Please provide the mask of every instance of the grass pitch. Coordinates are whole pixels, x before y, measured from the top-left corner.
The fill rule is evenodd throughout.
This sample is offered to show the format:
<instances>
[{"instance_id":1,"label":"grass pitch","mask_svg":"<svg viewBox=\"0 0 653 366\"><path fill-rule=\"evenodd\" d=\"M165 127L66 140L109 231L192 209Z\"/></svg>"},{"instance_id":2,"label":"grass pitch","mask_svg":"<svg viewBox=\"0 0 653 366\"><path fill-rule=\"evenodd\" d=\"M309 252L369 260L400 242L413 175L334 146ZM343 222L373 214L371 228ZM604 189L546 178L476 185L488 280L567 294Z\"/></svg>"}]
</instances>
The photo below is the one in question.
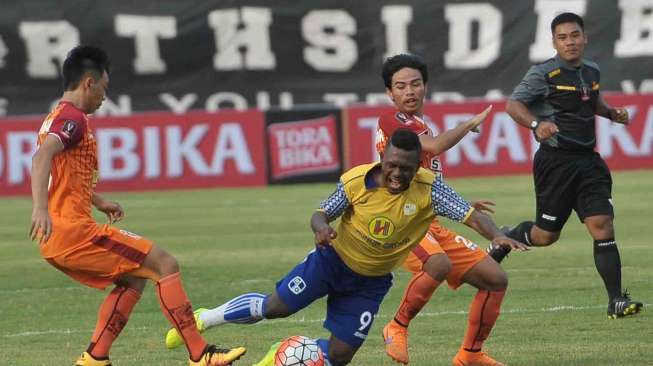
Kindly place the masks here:
<instances>
[{"instance_id":1,"label":"grass pitch","mask_svg":"<svg viewBox=\"0 0 653 366\"><path fill-rule=\"evenodd\" d=\"M621 320L606 320L606 295L593 263L591 238L573 214L564 230L560 241L551 247L511 255L504 263L510 282L500 318L485 348L496 358L510 365L583 365L653 365L653 323L649 310L653 292L653 246L650 239L650 190L653 185L653 171L614 173L617 238L622 257L624 286L647 306L641 315ZM106 194L122 204L128 214L121 227L148 237L175 255L180 261L186 289L194 305L206 307L216 306L245 291L270 292L277 281L312 249L313 238L308 225L310 215L319 202L333 190L333 185L321 184L242 189ZM0 207L0 365L69 365L86 347L95 324L96 311L106 293L82 287L41 260L36 244L27 239L31 206L29 198L2 198ZM466 285L456 292L441 285L431 301L411 325L411 365L450 365L466 328L466 312L475 290ZM185 365L188 360L184 349L166 351L163 341L168 325L160 312L152 287L148 285L127 326L112 349L112 361L115 366L144 365ZM263 355L271 343L289 335L328 336L321 325L325 312L325 301L321 300L288 319L266 321L250 326L228 325L205 332L208 341L224 345L246 345L249 353L236 365L251 365ZM534 195L530 176L492 178L453 179L448 182L468 200L487 198L497 201L496 223L515 224L534 216ZM367 340L353 361L353 365L394 365L384 352L380 329L393 315L410 274L400 269L396 274L395 285L384 302ZM487 242L468 229L444 220L445 224L485 247Z\"/></svg>"}]
</instances>

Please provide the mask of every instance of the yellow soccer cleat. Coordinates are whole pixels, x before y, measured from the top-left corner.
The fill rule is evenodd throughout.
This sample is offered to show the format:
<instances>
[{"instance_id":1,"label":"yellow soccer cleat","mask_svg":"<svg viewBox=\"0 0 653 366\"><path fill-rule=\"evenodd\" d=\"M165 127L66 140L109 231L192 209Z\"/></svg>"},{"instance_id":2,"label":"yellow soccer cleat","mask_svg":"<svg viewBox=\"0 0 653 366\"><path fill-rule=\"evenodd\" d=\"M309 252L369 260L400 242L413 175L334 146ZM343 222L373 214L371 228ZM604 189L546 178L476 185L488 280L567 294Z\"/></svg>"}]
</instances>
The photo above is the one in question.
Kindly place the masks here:
<instances>
[{"instance_id":1,"label":"yellow soccer cleat","mask_svg":"<svg viewBox=\"0 0 653 366\"><path fill-rule=\"evenodd\" d=\"M184 340L183 339L175 328L172 328L167 332L165 341L167 349L173 349L178 347L184 344ZM198 330L201 334L205 329L203 322L199 318L200 314L208 310L204 308L200 308L194 311L194 316Z\"/></svg>"},{"instance_id":2,"label":"yellow soccer cleat","mask_svg":"<svg viewBox=\"0 0 653 366\"><path fill-rule=\"evenodd\" d=\"M189 366L226 366L237 360L246 353L246 349L243 347L238 347L230 349L222 349L218 348L214 345L208 345L204 353L198 361L189 360Z\"/></svg>"},{"instance_id":3,"label":"yellow soccer cleat","mask_svg":"<svg viewBox=\"0 0 653 366\"><path fill-rule=\"evenodd\" d=\"M277 342L272 345L262 360L252 366L274 366L275 358L276 353L279 348L281 344L281 342Z\"/></svg>"},{"instance_id":4,"label":"yellow soccer cleat","mask_svg":"<svg viewBox=\"0 0 653 366\"><path fill-rule=\"evenodd\" d=\"M485 353L480 351L476 352L472 352L466 351L461 348L457 354L452 360L453 366L506 366L506 365L493 359Z\"/></svg>"},{"instance_id":5,"label":"yellow soccer cleat","mask_svg":"<svg viewBox=\"0 0 653 366\"><path fill-rule=\"evenodd\" d=\"M392 320L384 327L383 332L384 341L387 355L397 362L404 364L409 364L408 341L408 329L405 327Z\"/></svg>"},{"instance_id":6,"label":"yellow soccer cleat","mask_svg":"<svg viewBox=\"0 0 653 366\"><path fill-rule=\"evenodd\" d=\"M80 357L76 360L75 365L76 366L112 366L111 362L108 358L104 360L97 360L91 356L88 352L83 352Z\"/></svg>"}]
</instances>

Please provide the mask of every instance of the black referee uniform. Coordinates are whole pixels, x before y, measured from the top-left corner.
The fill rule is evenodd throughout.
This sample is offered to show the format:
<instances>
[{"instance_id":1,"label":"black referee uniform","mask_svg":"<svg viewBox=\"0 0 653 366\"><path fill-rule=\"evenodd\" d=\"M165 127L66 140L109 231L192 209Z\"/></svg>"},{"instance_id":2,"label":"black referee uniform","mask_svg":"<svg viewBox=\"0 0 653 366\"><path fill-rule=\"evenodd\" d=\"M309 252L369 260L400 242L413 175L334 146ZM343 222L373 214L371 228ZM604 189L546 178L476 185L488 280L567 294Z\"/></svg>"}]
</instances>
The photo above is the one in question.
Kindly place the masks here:
<instances>
[{"instance_id":1,"label":"black referee uniform","mask_svg":"<svg viewBox=\"0 0 653 366\"><path fill-rule=\"evenodd\" d=\"M607 166L598 153L594 151L596 145L595 122L596 104L598 99L600 82L600 72L598 64L584 59L581 67L575 69L556 56L543 63L533 66L515 89L510 98L527 105L538 120L553 121L558 127L559 133L542 142L535 156L533 168L536 197L536 226L548 231L555 232L561 231L573 208L582 222L585 217L597 215L614 215L611 199L612 179Z\"/></svg>"},{"instance_id":2,"label":"black referee uniform","mask_svg":"<svg viewBox=\"0 0 653 366\"><path fill-rule=\"evenodd\" d=\"M509 98L526 106L536 119L531 125L534 132L539 121L551 121L557 126L558 132L540 143L534 159L533 170L536 198L536 220L523 222L506 232L507 236L531 245L531 231L534 225L547 232L556 233L561 231L573 209L583 223L590 216L605 216L614 217L611 194L612 182L610 171L601 156L594 150L596 146L595 117L598 109L600 84L600 69L596 63L583 59L579 66L573 66L558 56L531 67ZM604 281L609 296L608 317L615 318L637 313L643 305L630 299L627 293L621 293L621 263L616 241L613 237L594 241L594 258L597 269ZM496 247L489 250L490 255L500 263L507 254L510 248Z\"/></svg>"}]
</instances>

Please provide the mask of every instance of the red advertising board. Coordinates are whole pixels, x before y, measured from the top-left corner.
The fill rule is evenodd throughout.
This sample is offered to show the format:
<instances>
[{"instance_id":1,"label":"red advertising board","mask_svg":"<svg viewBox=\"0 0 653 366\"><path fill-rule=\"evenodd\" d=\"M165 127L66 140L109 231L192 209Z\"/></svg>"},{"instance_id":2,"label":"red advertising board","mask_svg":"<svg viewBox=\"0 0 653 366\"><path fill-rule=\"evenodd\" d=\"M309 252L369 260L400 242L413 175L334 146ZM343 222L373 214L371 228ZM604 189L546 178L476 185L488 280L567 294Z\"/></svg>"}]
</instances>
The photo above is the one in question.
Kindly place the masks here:
<instances>
[{"instance_id":1,"label":"red advertising board","mask_svg":"<svg viewBox=\"0 0 653 366\"><path fill-rule=\"evenodd\" d=\"M274 180L303 174L332 172L340 167L339 150L336 128L336 121L334 116L330 115L326 117L302 121L289 122L272 124L268 126L268 138L271 162L271 175Z\"/></svg>"},{"instance_id":2,"label":"red advertising board","mask_svg":"<svg viewBox=\"0 0 653 366\"><path fill-rule=\"evenodd\" d=\"M98 144L98 161L100 178L97 188L101 190L139 190L208 187L250 186L266 184L265 152L263 114L254 110L242 112L228 111L217 113L191 112L181 115L162 112L140 114L124 117L91 118L91 126ZM29 173L32 155L35 150L36 135L42 121L35 119L8 119L0 121L0 195L29 193Z\"/></svg>"},{"instance_id":3,"label":"red advertising board","mask_svg":"<svg viewBox=\"0 0 653 366\"><path fill-rule=\"evenodd\" d=\"M441 158L445 175L452 177L490 175L521 174L531 172L532 158L538 146L530 131L516 124L505 111L505 102L467 102L469 103L431 104L425 106L424 113L433 123L430 127L437 132L449 129L479 113L490 104L494 105L493 110L481 127L480 134L470 133L458 144L443 154ZM630 112L631 122L628 126L617 124L597 116L597 149L612 169L634 169L653 168L653 94L648 95L622 95L606 96L607 101L614 106L626 106ZM392 107L361 107L350 107L344 111L343 126L344 163L345 169L379 159L373 146L378 118L381 114L393 111Z\"/></svg>"}]
</instances>

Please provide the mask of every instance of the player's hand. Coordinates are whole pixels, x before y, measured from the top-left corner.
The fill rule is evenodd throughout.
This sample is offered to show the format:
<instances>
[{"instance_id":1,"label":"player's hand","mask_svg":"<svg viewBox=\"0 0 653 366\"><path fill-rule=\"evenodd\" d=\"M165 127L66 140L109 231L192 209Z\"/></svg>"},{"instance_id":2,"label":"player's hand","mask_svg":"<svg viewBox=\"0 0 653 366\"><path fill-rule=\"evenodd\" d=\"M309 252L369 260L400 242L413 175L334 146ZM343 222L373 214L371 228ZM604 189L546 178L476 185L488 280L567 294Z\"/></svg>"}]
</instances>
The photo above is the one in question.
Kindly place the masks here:
<instances>
[{"instance_id":1,"label":"player's hand","mask_svg":"<svg viewBox=\"0 0 653 366\"><path fill-rule=\"evenodd\" d=\"M492 206L495 206L495 202L494 202L490 200L479 200L471 203L472 207L479 212L489 215L495 213L494 208L493 210Z\"/></svg>"},{"instance_id":2,"label":"player's hand","mask_svg":"<svg viewBox=\"0 0 653 366\"><path fill-rule=\"evenodd\" d=\"M124 212L120 204L116 202L104 200L96 205L96 208L100 211L106 214L109 224L115 223L121 220L124 216Z\"/></svg>"},{"instance_id":3,"label":"player's hand","mask_svg":"<svg viewBox=\"0 0 653 366\"><path fill-rule=\"evenodd\" d=\"M492 241L492 246L499 246L508 247L514 250L525 251L531 250L529 249L531 248L518 241L511 239L504 235L500 235L495 237Z\"/></svg>"},{"instance_id":4,"label":"player's hand","mask_svg":"<svg viewBox=\"0 0 653 366\"><path fill-rule=\"evenodd\" d=\"M623 124L627 125L630 122L628 110L627 109L622 107L617 107L619 108L613 108L609 109L609 116L612 121Z\"/></svg>"},{"instance_id":5,"label":"player's hand","mask_svg":"<svg viewBox=\"0 0 653 366\"><path fill-rule=\"evenodd\" d=\"M479 125L484 122L486 118L492 109L494 105L490 105L483 111L475 116L470 120L467 123L470 131L477 133L480 133L480 130Z\"/></svg>"},{"instance_id":6,"label":"player's hand","mask_svg":"<svg viewBox=\"0 0 653 366\"><path fill-rule=\"evenodd\" d=\"M543 141L548 139L554 135L559 132L559 130L556 124L550 121L541 121L535 130L535 134L538 141Z\"/></svg>"},{"instance_id":7,"label":"player's hand","mask_svg":"<svg viewBox=\"0 0 653 366\"><path fill-rule=\"evenodd\" d=\"M331 240L337 238L337 233L330 225L326 225L314 232L315 244L317 248L323 248L331 245Z\"/></svg>"},{"instance_id":8,"label":"player's hand","mask_svg":"<svg viewBox=\"0 0 653 366\"><path fill-rule=\"evenodd\" d=\"M31 221L31 225L29 235L32 241L38 239L39 243L46 243L50 236L52 232L52 222L48 213L47 209L37 209L33 211Z\"/></svg>"}]
</instances>

